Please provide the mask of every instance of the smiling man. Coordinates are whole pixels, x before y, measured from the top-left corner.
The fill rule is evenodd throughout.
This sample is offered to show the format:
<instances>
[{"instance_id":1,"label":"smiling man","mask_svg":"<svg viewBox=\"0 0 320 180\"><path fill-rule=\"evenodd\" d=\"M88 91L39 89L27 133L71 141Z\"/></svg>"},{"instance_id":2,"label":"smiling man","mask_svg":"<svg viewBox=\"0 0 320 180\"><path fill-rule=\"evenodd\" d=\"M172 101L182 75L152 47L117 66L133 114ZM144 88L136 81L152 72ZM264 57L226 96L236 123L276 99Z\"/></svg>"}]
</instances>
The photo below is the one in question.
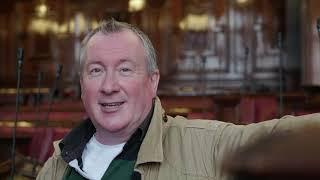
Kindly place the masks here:
<instances>
[{"instance_id":1,"label":"smiling man","mask_svg":"<svg viewBox=\"0 0 320 180\"><path fill-rule=\"evenodd\" d=\"M103 180L108 179L121 180L138 179L149 180L175 180L184 179L193 180L210 179L215 180L230 179L229 175L222 171L222 160L226 153L233 151L244 145L254 141L263 136L277 132L291 132L298 128L310 124L319 123L320 118L319 114L297 117L288 117L245 126L211 120L189 121L183 117L171 117L166 115L156 94L159 80L159 71L157 67L155 51L148 37L142 32L130 24L119 22L112 19L101 23L99 27L88 34L83 41L80 58L80 79L83 103L89 118L75 128L60 141L54 143L55 151L52 157L48 159L37 178L42 180L76 180L86 179Z\"/></svg>"},{"instance_id":2,"label":"smiling man","mask_svg":"<svg viewBox=\"0 0 320 180\"><path fill-rule=\"evenodd\" d=\"M86 59L83 64L81 80L82 94L82 98L84 106L96 129L95 137L100 143L111 145L126 142L151 111L152 103L152 99L156 97L157 86L159 79L159 73L157 69L148 70L147 56L141 40L131 31L127 30L121 30L121 31L108 34L109 33L97 32L88 42L86 52Z\"/></svg>"}]
</instances>

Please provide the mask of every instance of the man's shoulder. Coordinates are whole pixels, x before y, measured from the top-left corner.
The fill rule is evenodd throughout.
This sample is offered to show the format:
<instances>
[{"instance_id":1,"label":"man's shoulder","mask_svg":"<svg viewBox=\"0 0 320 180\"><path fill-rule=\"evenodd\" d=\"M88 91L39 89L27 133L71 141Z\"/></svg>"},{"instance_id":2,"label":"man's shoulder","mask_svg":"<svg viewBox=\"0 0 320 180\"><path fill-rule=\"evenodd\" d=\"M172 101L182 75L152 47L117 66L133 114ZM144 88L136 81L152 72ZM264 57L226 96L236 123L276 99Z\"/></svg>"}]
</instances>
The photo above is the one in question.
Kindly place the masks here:
<instances>
[{"instance_id":1,"label":"man's shoulder","mask_svg":"<svg viewBox=\"0 0 320 180\"><path fill-rule=\"evenodd\" d=\"M178 116L174 117L168 116L168 127L175 127L181 129L190 129L190 130L194 129L215 130L219 128L228 126L233 124L216 120L202 119L188 119L182 116Z\"/></svg>"},{"instance_id":2,"label":"man's shoulder","mask_svg":"<svg viewBox=\"0 0 320 180\"><path fill-rule=\"evenodd\" d=\"M67 167L67 163L61 158L61 151L59 147L59 142L62 140L58 140L58 141L53 142L54 149L54 153L53 154L45 163L38 174L36 179L39 180L47 180L62 179L64 173Z\"/></svg>"},{"instance_id":3,"label":"man's shoulder","mask_svg":"<svg viewBox=\"0 0 320 180\"><path fill-rule=\"evenodd\" d=\"M169 117L164 129L163 148L164 162L162 163L164 166L167 164L178 172L182 172L184 174L189 174L196 177L203 177L212 178L216 176L215 173L217 171L207 171L204 169L213 169L216 162L213 157L214 153L213 150L217 148L216 144L217 144L221 133L225 127L232 124L224 122L213 120L205 120L203 119L191 120L181 116Z\"/></svg>"}]
</instances>

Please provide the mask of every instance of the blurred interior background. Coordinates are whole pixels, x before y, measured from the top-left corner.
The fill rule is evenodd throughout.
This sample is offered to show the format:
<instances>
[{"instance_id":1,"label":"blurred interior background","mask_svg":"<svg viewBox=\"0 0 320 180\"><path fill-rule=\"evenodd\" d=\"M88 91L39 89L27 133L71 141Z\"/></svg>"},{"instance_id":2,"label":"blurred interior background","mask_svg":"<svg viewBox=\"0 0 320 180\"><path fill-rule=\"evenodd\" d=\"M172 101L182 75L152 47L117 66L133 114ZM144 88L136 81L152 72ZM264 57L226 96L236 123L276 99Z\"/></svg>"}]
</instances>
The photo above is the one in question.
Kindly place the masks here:
<instances>
[{"instance_id":1,"label":"blurred interior background","mask_svg":"<svg viewBox=\"0 0 320 180\"><path fill-rule=\"evenodd\" d=\"M34 164L42 164L52 152L52 141L60 138L72 128L86 117L80 98L79 79L76 69L81 40L87 32L96 27L101 19L110 17L137 25L149 36L157 51L161 78L158 93L169 115L181 115L193 119L201 118L214 119L241 124L254 123L282 116L286 114L301 115L320 111L320 43L317 19L320 15L320 1L314 0L116 0L2 0L0 9L0 148L0 176L8 173L10 150L12 138L12 129L16 115L15 111L17 78L16 58L17 48L22 47L25 52L22 71L21 92L19 97L20 111L18 117L17 140L17 150L23 157L27 157ZM53 93L56 71L58 63L64 65L61 77ZM38 75L41 71L42 75L40 84ZM28 174L32 177L29 166Z\"/></svg>"}]
</instances>

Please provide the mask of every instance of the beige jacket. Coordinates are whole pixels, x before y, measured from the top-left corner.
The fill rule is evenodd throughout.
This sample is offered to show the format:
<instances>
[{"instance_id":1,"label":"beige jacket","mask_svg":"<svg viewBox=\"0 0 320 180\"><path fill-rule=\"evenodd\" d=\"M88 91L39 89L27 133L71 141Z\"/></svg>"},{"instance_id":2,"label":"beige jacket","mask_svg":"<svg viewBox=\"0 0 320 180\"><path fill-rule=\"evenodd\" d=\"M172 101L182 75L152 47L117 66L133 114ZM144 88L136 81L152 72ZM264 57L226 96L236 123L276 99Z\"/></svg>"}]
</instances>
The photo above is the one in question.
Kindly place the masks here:
<instances>
[{"instance_id":1,"label":"beige jacket","mask_svg":"<svg viewBox=\"0 0 320 180\"><path fill-rule=\"evenodd\" d=\"M215 180L219 180L230 179L229 175L223 172L221 168L221 162L226 153L233 151L246 144L252 142L262 136L273 133L277 131L291 131L299 127L315 123L320 124L320 113L297 117L287 116L279 120L271 120L260 123L247 125L238 125L212 120L205 120L191 121L179 116L174 118L169 116L166 116L159 99L157 98L155 105L154 113L148 131L142 144L138 155L135 167L135 171L140 172L142 180L206 180L210 179ZM52 157L47 161L37 177L38 180L61 180L68 164L63 161L60 155L60 150L57 142L54 142L55 151Z\"/></svg>"}]
</instances>

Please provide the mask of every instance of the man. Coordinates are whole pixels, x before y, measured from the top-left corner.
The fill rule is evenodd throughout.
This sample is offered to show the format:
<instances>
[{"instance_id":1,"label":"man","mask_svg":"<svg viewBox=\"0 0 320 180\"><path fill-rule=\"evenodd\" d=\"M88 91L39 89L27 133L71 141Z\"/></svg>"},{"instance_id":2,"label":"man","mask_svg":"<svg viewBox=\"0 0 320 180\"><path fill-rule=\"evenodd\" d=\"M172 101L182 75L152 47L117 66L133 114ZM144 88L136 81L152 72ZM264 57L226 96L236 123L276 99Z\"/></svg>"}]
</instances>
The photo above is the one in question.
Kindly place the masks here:
<instances>
[{"instance_id":1,"label":"man","mask_svg":"<svg viewBox=\"0 0 320 180\"><path fill-rule=\"evenodd\" d=\"M320 115L312 115L301 117L287 117L283 120L276 120L245 126L240 126L217 121L188 121L182 117L171 117L166 115L156 94L159 78L159 73L156 63L156 57L154 49L148 37L138 29L128 24L111 20L102 22L98 28L89 33L83 41L80 62L80 80L82 92L82 100L87 113L90 118L74 129L61 141L54 143L55 151L53 155L46 163L36 179L54 180L61 179L149 179L169 180L188 179L228 179L229 175L222 171L221 162L225 154L253 141L262 136L278 131L289 131L293 129L320 120Z\"/></svg>"}]
</instances>

